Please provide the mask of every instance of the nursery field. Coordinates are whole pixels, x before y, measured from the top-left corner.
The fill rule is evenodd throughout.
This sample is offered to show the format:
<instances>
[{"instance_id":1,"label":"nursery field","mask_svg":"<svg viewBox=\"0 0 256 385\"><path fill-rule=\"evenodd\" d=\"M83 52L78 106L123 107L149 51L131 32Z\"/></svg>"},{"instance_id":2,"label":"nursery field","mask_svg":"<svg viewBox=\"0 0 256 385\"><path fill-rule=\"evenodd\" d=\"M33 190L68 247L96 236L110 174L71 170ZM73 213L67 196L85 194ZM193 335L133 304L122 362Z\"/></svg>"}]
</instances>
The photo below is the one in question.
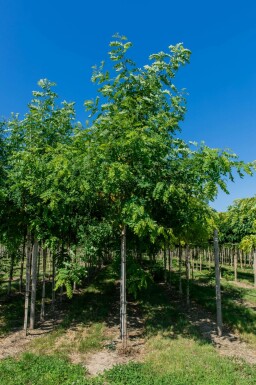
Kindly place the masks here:
<instances>
[{"instance_id":1,"label":"nursery field","mask_svg":"<svg viewBox=\"0 0 256 385\"><path fill-rule=\"evenodd\" d=\"M185 118L187 98L185 90L174 85L176 75L190 61L191 51L180 43L168 46L166 50L151 54L143 66L138 66L129 54L133 43L117 33L109 44L106 60L93 67L91 80L96 88L91 96L84 101L85 115L84 124L77 119L75 102L60 101L53 82L45 78L40 80L24 115L11 114L10 118L0 120L0 385L7 385L134 385L201 385L248 385L256 383L256 197L238 199L223 213L219 213L210 206L220 191L228 192L228 184L237 176L254 175L256 162L243 162L232 150L208 147L203 141L187 141L181 135L181 124Z\"/></svg>"},{"instance_id":2,"label":"nursery field","mask_svg":"<svg viewBox=\"0 0 256 385\"><path fill-rule=\"evenodd\" d=\"M119 287L118 278L111 266L102 268L96 275L91 283L87 283L76 290L72 299L67 299L64 293L62 300L57 295L55 309L51 307L50 289L47 285L46 306L46 319L25 337L18 319L22 319L24 296L14 291L9 300L1 302L0 379L1 384L11 385L64 384L181 384L254 384L256 380L256 338L255 289L250 284L250 273L243 281L243 287L230 280L233 274L227 270L222 279L223 314L224 326L223 337L219 338L216 334L215 315L215 295L212 269L208 266L194 272L194 276L190 283L190 306L188 307L179 292L179 277L176 260L173 260L172 285L164 284L164 269L159 265L154 279L145 290L140 291L136 299L130 295L128 299L128 346L124 351L119 338ZM182 277L182 288L186 289L186 280ZM244 272L237 272L242 276Z\"/></svg>"}]
</instances>

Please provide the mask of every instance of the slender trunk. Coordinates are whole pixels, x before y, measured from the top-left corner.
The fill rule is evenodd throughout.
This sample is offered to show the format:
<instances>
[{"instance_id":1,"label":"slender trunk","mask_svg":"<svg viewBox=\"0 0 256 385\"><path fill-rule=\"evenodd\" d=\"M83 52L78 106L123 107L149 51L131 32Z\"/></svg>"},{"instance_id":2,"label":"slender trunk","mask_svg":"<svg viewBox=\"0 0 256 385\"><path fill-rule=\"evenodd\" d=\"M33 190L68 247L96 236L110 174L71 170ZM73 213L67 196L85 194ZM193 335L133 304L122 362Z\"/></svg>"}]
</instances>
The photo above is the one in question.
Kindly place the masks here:
<instances>
[{"instance_id":1,"label":"slender trunk","mask_svg":"<svg viewBox=\"0 0 256 385\"><path fill-rule=\"evenodd\" d=\"M36 296L37 276L37 270L38 250L38 241L35 239L32 252L32 268L31 272L32 278L31 297L31 301L30 318L30 329L34 329L35 325L35 314Z\"/></svg>"},{"instance_id":2,"label":"slender trunk","mask_svg":"<svg viewBox=\"0 0 256 385\"><path fill-rule=\"evenodd\" d=\"M171 280L172 276L171 278L172 263L172 253L169 247L168 254L168 260L169 276L169 286L171 289Z\"/></svg>"},{"instance_id":3,"label":"slender trunk","mask_svg":"<svg viewBox=\"0 0 256 385\"><path fill-rule=\"evenodd\" d=\"M235 247L234 254L234 279L236 283L237 281L237 251Z\"/></svg>"},{"instance_id":4,"label":"slender trunk","mask_svg":"<svg viewBox=\"0 0 256 385\"><path fill-rule=\"evenodd\" d=\"M24 323L25 336L26 334L27 336L28 319L29 305L30 285L31 273L30 275L31 261L31 238L30 233L28 233L27 240L27 246L26 265L26 284L25 303Z\"/></svg>"},{"instance_id":5,"label":"slender trunk","mask_svg":"<svg viewBox=\"0 0 256 385\"><path fill-rule=\"evenodd\" d=\"M180 244L179 245L179 293L181 297L183 292L182 287L182 248Z\"/></svg>"},{"instance_id":6,"label":"slender trunk","mask_svg":"<svg viewBox=\"0 0 256 385\"><path fill-rule=\"evenodd\" d=\"M256 251L254 248L253 255L253 263L254 279L254 287L256 287Z\"/></svg>"},{"instance_id":7,"label":"slender trunk","mask_svg":"<svg viewBox=\"0 0 256 385\"><path fill-rule=\"evenodd\" d=\"M38 246L38 256L37 271L37 278L39 281L40 271L41 259L42 247L39 248Z\"/></svg>"},{"instance_id":8,"label":"slender trunk","mask_svg":"<svg viewBox=\"0 0 256 385\"><path fill-rule=\"evenodd\" d=\"M11 261L9 273L9 278L7 292L8 297L11 293L11 286L13 278L14 262L15 257L14 252L11 252Z\"/></svg>"},{"instance_id":9,"label":"slender trunk","mask_svg":"<svg viewBox=\"0 0 256 385\"><path fill-rule=\"evenodd\" d=\"M55 290L55 256L53 252L52 255L52 308L54 311L55 305L55 296L56 298L55 293L56 295Z\"/></svg>"},{"instance_id":10,"label":"slender trunk","mask_svg":"<svg viewBox=\"0 0 256 385\"><path fill-rule=\"evenodd\" d=\"M208 267L210 271L211 269L211 253L209 247L207 253L208 251Z\"/></svg>"},{"instance_id":11,"label":"slender trunk","mask_svg":"<svg viewBox=\"0 0 256 385\"><path fill-rule=\"evenodd\" d=\"M120 313L121 323L120 327L121 333L121 337L123 348L127 348L127 315L126 288L126 229L125 224L122 229L121 238L121 270L120 301L120 309L121 309Z\"/></svg>"},{"instance_id":12,"label":"slender trunk","mask_svg":"<svg viewBox=\"0 0 256 385\"><path fill-rule=\"evenodd\" d=\"M26 246L26 234L24 234L22 249L22 255L20 269L20 273L19 286L19 290L20 294L22 292L23 280L24 263L25 258Z\"/></svg>"},{"instance_id":13,"label":"slender trunk","mask_svg":"<svg viewBox=\"0 0 256 385\"><path fill-rule=\"evenodd\" d=\"M164 247L164 254L163 252L164 256L164 281L166 284L167 280L167 260L166 251L166 247Z\"/></svg>"},{"instance_id":14,"label":"slender trunk","mask_svg":"<svg viewBox=\"0 0 256 385\"><path fill-rule=\"evenodd\" d=\"M190 304L190 257L189 248L187 244L186 249L186 301L188 307Z\"/></svg>"},{"instance_id":15,"label":"slender trunk","mask_svg":"<svg viewBox=\"0 0 256 385\"><path fill-rule=\"evenodd\" d=\"M214 248L215 266L215 270L216 290L216 300L217 320L217 328L218 336L222 336L222 317L221 298L221 294L220 277L219 256L218 232L219 231L215 230L214 229Z\"/></svg>"},{"instance_id":16,"label":"slender trunk","mask_svg":"<svg viewBox=\"0 0 256 385\"><path fill-rule=\"evenodd\" d=\"M46 263L47 253L47 249L43 249L43 272L42 289L42 300L41 305L40 320L43 321L44 321L45 315L45 289L46 271Z\"/></svg>"},{"instance_id":17,"label":"slender trunk","mask_svg":"<svg viewBox=\"0 0 256 385\"><path fill-rule=\"evenodd\" d=\"M239 254L240 266L241 270L243 267L242 254L242 253L239 249Z\"/></svg>"}]
</instances>

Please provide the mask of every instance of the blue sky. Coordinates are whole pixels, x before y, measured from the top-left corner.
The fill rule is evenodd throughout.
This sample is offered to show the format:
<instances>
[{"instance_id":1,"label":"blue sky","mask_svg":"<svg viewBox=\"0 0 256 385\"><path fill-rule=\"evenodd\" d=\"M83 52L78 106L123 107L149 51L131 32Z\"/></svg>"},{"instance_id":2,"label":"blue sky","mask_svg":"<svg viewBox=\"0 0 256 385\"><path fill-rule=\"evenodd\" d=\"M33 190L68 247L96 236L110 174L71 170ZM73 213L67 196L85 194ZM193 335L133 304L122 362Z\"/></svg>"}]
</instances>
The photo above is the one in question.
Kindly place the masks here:
<instances>
[{"instance_id":1,"label":"blue sky","mask_svg":"<svg viewBox=\"0 0 256 385\"><path fill-rule=\"evenodd\" d=\"M95 92L94 86L90 83L91 67L106 58L111 36L117 32L126 35L134 44L131 54L139 66L144 65L151 53L166 50L169 45L181 42L192 51L191 64L181 70L176 83L181 87L185 87L189 93L186 118L182 125L182 135L186 140L205 141L210 147L231 148L242 160L249 161L256 159L255 149L256 137L256 25L255 21L256 9L256 2L252 1L235 2L231 1L170 1L133 0L120 2L115 0L91 2L84 0L62 1L0 0L0 116L7 117L13 112L25 113L27 104L31 98L31 92L40 78L47 78L58 83L57 92L62 100L75 101L78 118L83 122L86 118L83 106L84 101L93 97ZM220 194L213 206L222 211L237 198L252 196L256 194L256 177L247 177L229 184L230 195Z\"/></svg>"}]
</instances>

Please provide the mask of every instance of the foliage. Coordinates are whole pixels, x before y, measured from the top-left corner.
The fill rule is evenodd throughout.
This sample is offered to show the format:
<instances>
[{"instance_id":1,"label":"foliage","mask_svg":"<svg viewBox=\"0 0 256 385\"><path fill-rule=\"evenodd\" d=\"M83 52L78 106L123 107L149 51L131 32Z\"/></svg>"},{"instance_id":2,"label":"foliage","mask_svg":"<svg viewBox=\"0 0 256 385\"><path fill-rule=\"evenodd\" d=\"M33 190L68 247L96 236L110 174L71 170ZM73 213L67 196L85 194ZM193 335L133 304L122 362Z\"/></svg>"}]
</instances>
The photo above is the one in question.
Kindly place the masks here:
<instances>
[{"instance_id":1,"label":"foliage","mask_svg":"<svg viewBox=\"0 0 256 385\"><path fill-rule=\"evenodd\" d=\"M256 232L256 197L250 197L252 198L237 199L228 209L227 213L220 213L219 222L220 234L220 238L221 242L226 243L241 243L241 248L245 250L253 246L254 235Z\"/></svg>"},{"instance_id":2,"label":"foliage","mask_svg":"<svg viewBox=\"0 0 256 385\"><path fill-rule=\"evenodd\" d=\"M68 298L72 298L73 294L73 283L75 283L80 284L83 277L86 277L87 272L86 271L84 267L77 263L71 262L64 262L62 268L59 268L57 273L56 278L55 290L63 286L65 286Z\"/></svg>"},{"instance_id":3,"label":"foliage","mask_svg":"<svg viewBox=\"0 0 256 385\"><path fill-rule=\"evenodd\" d=\"M140 264L133 259L132 258L128 258L127 269L127 286L128 292L134 296L134 298L137 298L138 292L143 289L146 289L153 278L152 277L150 273L150 272L144 270Z\"/></svg>"}]
</instances>

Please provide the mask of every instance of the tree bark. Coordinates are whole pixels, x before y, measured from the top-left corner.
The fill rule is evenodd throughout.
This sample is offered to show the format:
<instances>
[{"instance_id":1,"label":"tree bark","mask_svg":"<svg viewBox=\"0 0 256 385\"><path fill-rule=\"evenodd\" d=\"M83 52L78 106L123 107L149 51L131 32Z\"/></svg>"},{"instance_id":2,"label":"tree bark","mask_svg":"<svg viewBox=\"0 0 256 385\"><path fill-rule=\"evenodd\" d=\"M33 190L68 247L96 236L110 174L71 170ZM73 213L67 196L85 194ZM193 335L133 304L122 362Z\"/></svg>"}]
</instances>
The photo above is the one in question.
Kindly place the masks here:
<instances>
[{"instance_id":1,"label":"tree bark","mask_svg":"<svg viewBox=\"0 0 256 385\"><path fill-rule=\"evenodd\" d=\"M216 292L216 300L217 320L217 330L218 336L222 336L222 317L221 296L220 276L219 257L219 252L218 235L218 231L214 229L214 248L215 268L215 272Z\"/></svg>"},{"instance_id":2,"label":"tree bark","mask_svg":"<svg viewBox=\"0 0 256 385\"><path fill-rule=\"evenodd\" d=\"M127 348L127 312L126 291L126 229L125 224L122 229L121 238L121 275L120 296L120 315L121 321L120 323L121 337L123 348Z\"/></svg>"},{"instance_id":3,"label":"tree bark","mask_svg":"<svg viewBox=\"0 0 256 385\"><path fill-rule=\"evenodd\" d=\"M35 316L36 296L37 276L37 271L38 251L38 241L35 239L32 252L32 267L31 271L32 279L31 296L31 300L30 319L30 329L34 329L35 325Z\"/></svg>"}]
</instances>

